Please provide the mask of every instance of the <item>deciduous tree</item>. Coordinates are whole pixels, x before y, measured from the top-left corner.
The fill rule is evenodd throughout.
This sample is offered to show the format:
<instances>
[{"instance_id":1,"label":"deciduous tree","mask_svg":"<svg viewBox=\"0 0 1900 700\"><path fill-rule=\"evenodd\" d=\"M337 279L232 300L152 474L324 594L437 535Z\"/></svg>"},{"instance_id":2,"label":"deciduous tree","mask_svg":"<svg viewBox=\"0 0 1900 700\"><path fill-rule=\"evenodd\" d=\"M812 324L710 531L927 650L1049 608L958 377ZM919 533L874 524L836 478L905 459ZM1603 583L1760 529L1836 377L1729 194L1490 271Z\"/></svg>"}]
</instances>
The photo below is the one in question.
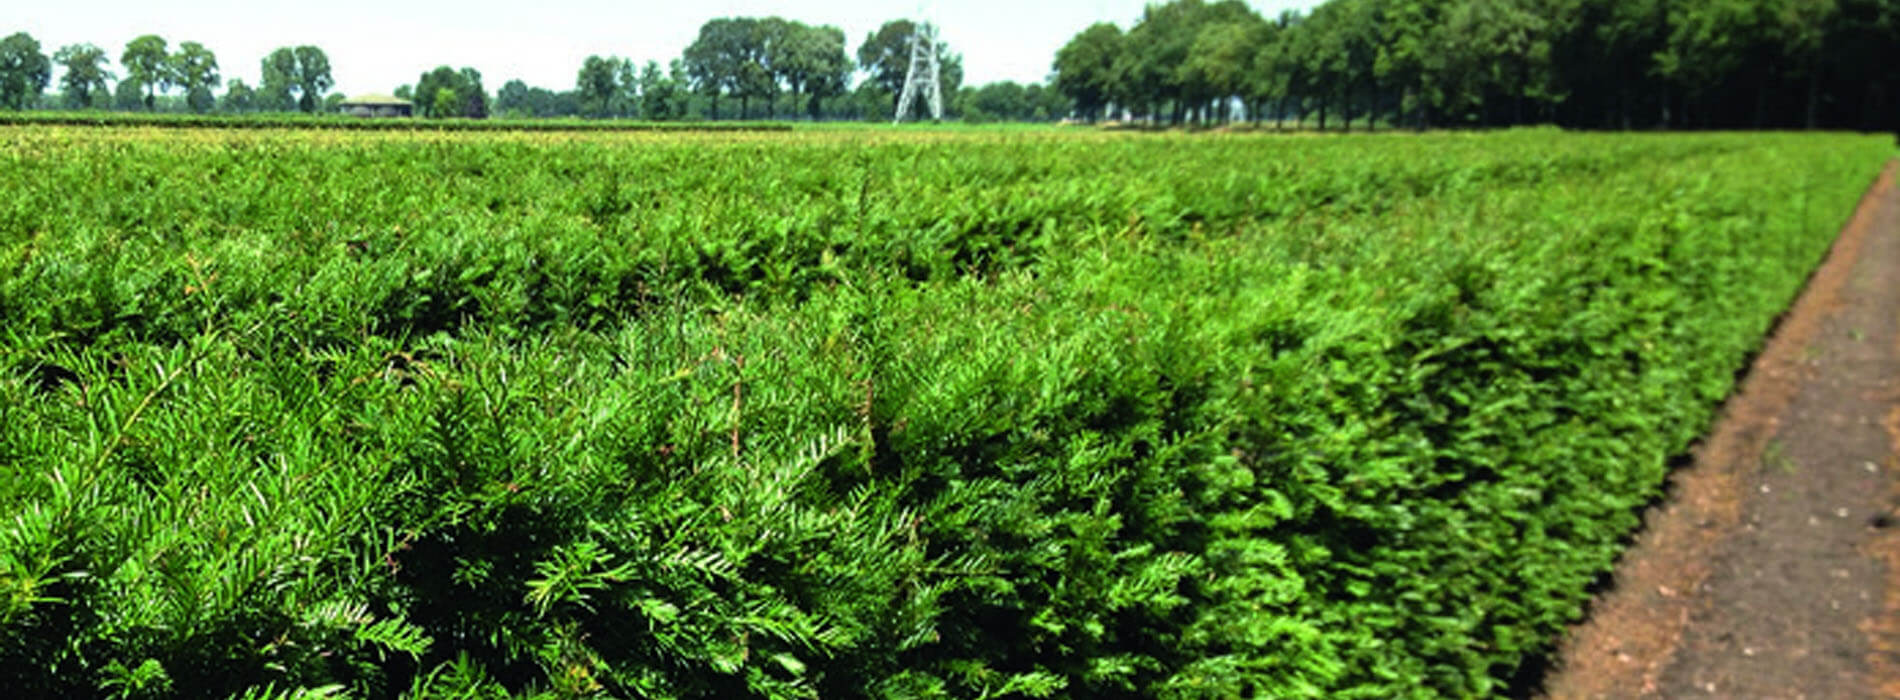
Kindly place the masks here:
<instances>
[{"instance_id":1,"label":"deciduous tree","mask_svg":"<svg viewBox=\"0 0 1900 700\"><path fill-rule=\"evenodd\" d=\"M145 104L144 100L146 88L138 81L129 77L120 81L114 86L112 94L112 108L121 111L135 111L143 109Z\"/></svg>"},{"instance_id":2,"label":"deciduous tree","mask_svg":"<svg viewBox=\"0 0 1900 700\"><path fill-rule=\"evenodd\" d=\"M582 115L597 118L628 116L616 107L627 103L621 93L632 88L622 76L631 72L631 62L626 59L593 55L585 59L577 77L576 92L582 106Z\"/></svg>"},{"instance_id":3,"label":"deciduous tree","mask_svg":"<svg viewBox=\"0 0 1900 700\"><path fill-rule=\"evenodd\" d=\"M299 105L305 113L315 112L320 97L334 85L330 63L324 51L316 46L304 45L293 48L297 68L295 78L299 92Z\"/></svg>"},{"instance_id":4,"label":"deciduous tree","mask_svg":"<svg viewBox=\"0 0 1900 700\"><path fill-rule=\"evenodd\" d=\"M1123 33L1117 26L1107 23L1097 23L1082 31L1056 53L1053 66L1054 88L1074 101L1080 114L1090 122L1096 119L1121 88L1122 54L1125 50Z\"/></svg>"},{"instance_id":5,"label":"deciduous tree","mask_svg":"<svg viewBox=\"0 0 1900 700\"><path fill-rule=\"evenodd\" d=\"M415 86L416 107L424 116L438 118L458 117L473 118L485 118L487 114L487 99L482 84L482 75L472 67L465 67L459 70L444 65L422 74ZM453 98L445 103L442 97L442 90L448 90Z\"/></svg>"},{"instance_id":6,"label":"deciduous tree","mask_svg":"<svg viewBox=\"0 0 1900 700\"><path fill-rule=\"evenodd\" d=\"M261 85L258 91L258 104L261 109L276 111L291 111L297 109L296 93L298 86L298 67L294 50L289 47L283 47L275 50L261 60Z\"/></svg>"},{"instance_id":7,"label":"deciduous tree","mask_svg":"<svg viewBox=\"0 0 1900 700\"><path fill-rule=\"evenodd\" d=\"M226 83L226 94L220 99L219 107L221 111L232 113L248 113L256 110L256 91L240 79L232 79Z\"/></svg>"},{"instance_id":8,"label":"deciduous tree","mask_svg":"<svg viewBox=\"0 0 1900 700\"><path fill-rule=\"evenodd\" d=\"M330 63L324 51L316 46L279 47L262 60L262 84L259 90L259 102L267 109L281 110L298 109L307 113L313 113L323 106L324 95L334 84Z\"/></svg>"},{"instance_id":9,"label":"deciduous tree","mask_svg":"<svg viewBox=\"0 0 1900 700\"><path fill-rule=\"evenodd\" d=\"M748 115L750 100L769 99L777 93L777 84L767 65L767 45L773 34L779 30L782 20L770 21L744 17L711 19L702 26L697 38L684 52L683 59L695 91L711 98L714 118L718 115L717 105L721 96L739 99L741 103L741 119Z\"/></svg>"},{"instance_id":10,"label":"deciduous tree","mask_svg":"<svg viewBox=\"0 0 1900 700\"><path fill-rule=\"evenodd\" d=\"M0 106L18 110L26 107L42 93L50 79L50 62L42 52L38 41L25 32L19 32L0 40Z\"/></svg>"},{"instance_id":11,"label":"deciduous tree","mask_svg":"<svg viewBox=\"0 0 1900 700\"><path fill-rule=\"evenodd\" d=\"M135 81L145 89L144 106L147 111L154 110L157 94L168 89L177 82L169 57L167 40L155 35L142 35L128 43L120 61L128 73L128 79Z\"/></svg>"},{"instance_id":12,"label":"deciduous tree","mask_svg":"<svg viewBox=\"0 0 1900 700\"><path fill-rule=\"evenodd\" d=\"M796 104L799 99L804 99L808 117L815 120L819 117L821 100L845 94L854 67L846 51L846 39L842 30L832 26L809 26L799 22L784 22L770 38L767 47L767 61L776 81L782 82Z\"/></svg>"},{"instance_id":13,"label":"deciduous tree","mask_svg":"<svg viewBox=\"0 0 1900 700\"><path fill-rule=\"evenodd\" d=\"M185 88L187 103L194 112L205 113L215 106L215 98L212 89L221 84L216 55L200 43L187 41L180 44L179 51L168 58L171 72L180 87Z\"/></svg>"},{"instance_id":14,"label":"deciduous tree","mask_svg":"<svg viewBox=\"0 0 1900 700\"><path fill-rule=\"evenodd\" d=\"M647 61L639 76L641 107L640 111L644 119L663 120L678 118L685 115L684 96L681 92L681 79L684 71L680 61L676 60L672 64L670 74L662 71L657 61Z\"/></svg>"},{"instance_id":15,"label":"deciduous tree","mask_svg":"<svg viewBox=\"0 0 1900 700\"><path fill-rule=\"evenodd\" d=\"M66 45L54 54L54 61L60 65L63 72L60 80L66 108L83 109L105 106L110 96L110 89L107 81L114 76L105 68L108 58L102 49L90 44Z\"/></svg>"}]
</instances>

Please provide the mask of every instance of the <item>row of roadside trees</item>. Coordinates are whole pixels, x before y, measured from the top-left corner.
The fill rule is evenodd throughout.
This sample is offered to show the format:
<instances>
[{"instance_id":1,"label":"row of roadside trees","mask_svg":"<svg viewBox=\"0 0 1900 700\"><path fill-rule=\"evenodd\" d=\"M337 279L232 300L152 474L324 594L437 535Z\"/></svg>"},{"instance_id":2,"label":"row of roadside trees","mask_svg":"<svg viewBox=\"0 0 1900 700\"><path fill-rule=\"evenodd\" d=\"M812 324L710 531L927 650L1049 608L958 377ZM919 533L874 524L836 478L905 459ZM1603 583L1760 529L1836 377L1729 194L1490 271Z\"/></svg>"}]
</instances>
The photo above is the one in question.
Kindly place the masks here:
<instances>
[{"instance_id":1,"label":"row of roadside trees","mask_svg":"<svg viewBox=\"0 0 1900 700\"><path fill-rule=\"evenodd\" d=\"M324 94L334 84L327 55L315 46L281 47L261 60L262 81L255 88L237 79L225 82L215 52L198 42L186 40L173 49L165 38L154 35L140 36L127 43L118 60L124 74L116 75L106 50L88 43L61 46L48 60L36 39L21 31L0 40L0 107L15 109L42 106L76 109L158 110L162 99L174 88L181 91L182 106L192 112L319 111L330 99ZM61 70L58 101L49 105L40 102L56 64ZM213 89L226 86L224 97L216 96Z\"/></svg>"},{"instance_id":2,"label":"row of roadside trees","mask_svg":"<svg viewBox=\"0 0 1900 700\"><path fill-rule=\"evenodd\" d=\"M1266 19L1241 1L1174 0L1152 6L1126 31L1113 24L1095 24L1076 35L1055 57L1055 85L1086 118L1127 117L1165 123L1221 123L1244 117L1316 121L1319 127L1386 124L1416 126L1504 125L1535 122L1594 128L1888 128L1900 110L1900 0L1329 0L1308 13L1290 12Z\"/></svg>"}]
</instances>

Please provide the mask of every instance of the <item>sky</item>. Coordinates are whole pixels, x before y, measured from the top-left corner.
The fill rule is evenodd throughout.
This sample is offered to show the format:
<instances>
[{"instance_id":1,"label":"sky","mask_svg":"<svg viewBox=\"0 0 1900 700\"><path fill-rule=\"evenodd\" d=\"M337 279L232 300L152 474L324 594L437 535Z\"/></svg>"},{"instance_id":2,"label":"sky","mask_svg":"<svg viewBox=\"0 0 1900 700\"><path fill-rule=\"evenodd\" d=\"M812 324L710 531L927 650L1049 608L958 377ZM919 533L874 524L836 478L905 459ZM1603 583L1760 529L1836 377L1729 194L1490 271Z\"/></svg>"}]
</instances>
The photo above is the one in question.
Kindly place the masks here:
<instances>
[{"instance_id":1,"label":"sky","mask_svg":"<svg viewBox=\"0 0 1900 700\"><path fill-rule=\"evenodd\" d=\"M966 85L1008 80L1024 83L1045 81L1055 52L1079 31L1102 20L1128 28L1140 15L1147 0L966 0L962 2L839 0L616 2L608 0L382 0L323 0L283 3L249 0L186 0L175 2L96 0L88 2L32 3L0 32L25 31L34 37L48 56L66 44L91 43L107 51L115 77L125 76L117 61L127 42L142 34L158 34L174 49L183 41L199 41L216 54L223 78L258 85L261 59L276 47L309 44L322 48L331 61L336 93L388 93L438 65L477 68L490 92L512 79L559 91L573 88L580 65L589 54L666 62L679 56L704 22L717 17L774 16L843 29L849 54L885 21L925 14L938 25L941 39L964 58ZM1314 0L1252 0L1249 4L1267 17L1286 9L1311 9ZM58 92L58 66L48 92Z\"/></svg>"}]
</instances>

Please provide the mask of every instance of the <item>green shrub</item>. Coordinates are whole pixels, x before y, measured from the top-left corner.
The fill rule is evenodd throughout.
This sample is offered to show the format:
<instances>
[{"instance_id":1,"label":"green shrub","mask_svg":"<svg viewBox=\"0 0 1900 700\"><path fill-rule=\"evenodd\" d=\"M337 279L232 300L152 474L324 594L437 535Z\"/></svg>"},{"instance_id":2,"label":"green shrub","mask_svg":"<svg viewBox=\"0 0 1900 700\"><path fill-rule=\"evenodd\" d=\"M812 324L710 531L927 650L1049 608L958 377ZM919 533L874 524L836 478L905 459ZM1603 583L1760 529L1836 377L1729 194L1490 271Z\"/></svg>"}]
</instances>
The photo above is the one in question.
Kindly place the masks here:
<instances>
[{"instance_id":1,"label":"green shrub","mask_svg":"<svg viewBox=\"0 0 1900 700\"><path fill-rule=\"evenodd\" d=\"M797 133L765 140L419 135L147 134L49 129L11 132L0 205L0 471L0 684L30 695L745 696L1380 697L1497 694L1572 621L1646 504L1830 241L1884 152L1878 139L1829 135L1570 136L1547 132L1283 140L1262 136Z\"/></svg>"}]
</instances>

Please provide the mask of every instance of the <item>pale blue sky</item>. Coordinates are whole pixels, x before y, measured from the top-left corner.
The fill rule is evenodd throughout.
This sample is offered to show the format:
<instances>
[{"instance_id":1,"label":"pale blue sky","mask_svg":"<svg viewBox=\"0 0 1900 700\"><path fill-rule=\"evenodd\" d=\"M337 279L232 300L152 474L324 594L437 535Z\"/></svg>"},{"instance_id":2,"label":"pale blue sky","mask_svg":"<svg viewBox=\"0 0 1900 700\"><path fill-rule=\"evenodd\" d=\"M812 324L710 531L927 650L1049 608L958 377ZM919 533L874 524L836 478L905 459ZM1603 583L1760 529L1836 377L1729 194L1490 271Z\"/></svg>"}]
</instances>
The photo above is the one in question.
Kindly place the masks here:
<instances>
[{"instance_id":1,"label":"pale blue sky","mask_svg":"<svg viewBox=\"0 0 1900 700\"><path fill-rule=\"evenodd\" d=\"M437 65L477 67L491 92L512 78L556 90L572 89L581 61L591 53L665 62L677 56L707 19L731 16L777 16L844 29L852 56L865 36L889 19L915 15L920 9L938 23L943 40L964 56L967 84L1006 80L1029 82L1045 79L1055 51L1076 33L1095 21L1111 21L1126 29L1141 13L1145 0L984 0L941 2L847 0L770 2L719 0L659 3L597 0L548 0L517 2L486 0L429 0L418 2L351 0L321 0L286 3L234 0L156 1L96 0L88 2L30 2L8 16L15 26L0 26L0 35L23 30L35 36L48 56L65 44L92 43L107 50L115 75L124 76L116 62L126 43L140 34L155 33L171 42L199 41L216 53L224 79L238 78L256 86L261 57L280 45L315 44L330 56L338 91L350 94L391 91ZM1287 8L1306 9L1318 4L1312 0L1252 0L1251 6L1270 17Z\"/></svg>"}]
</instances>

